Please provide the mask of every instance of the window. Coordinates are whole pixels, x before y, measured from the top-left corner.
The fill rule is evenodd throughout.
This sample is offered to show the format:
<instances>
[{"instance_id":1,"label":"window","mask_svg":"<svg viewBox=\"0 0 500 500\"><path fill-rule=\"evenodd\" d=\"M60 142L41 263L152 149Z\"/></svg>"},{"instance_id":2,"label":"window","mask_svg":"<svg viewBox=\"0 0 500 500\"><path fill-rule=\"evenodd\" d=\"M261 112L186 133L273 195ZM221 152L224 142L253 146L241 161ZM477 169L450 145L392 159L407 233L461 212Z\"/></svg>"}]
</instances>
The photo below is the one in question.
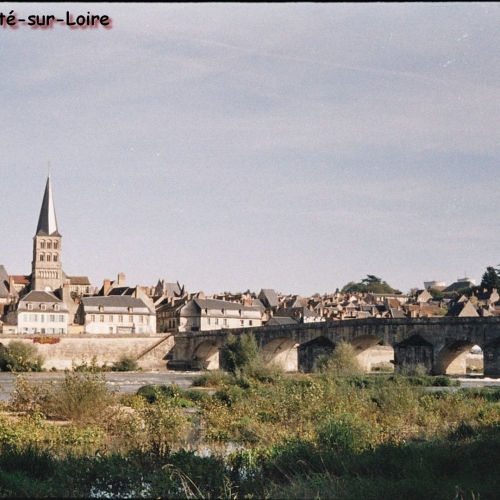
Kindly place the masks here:
<instances>
[{"instance_id":1,"label":"window","mask_svg":"<svg viewBox=\"0 0 500 500\"><path fill-rule=\"evenodd\" d=\"M42 253L41 255L40 253L39 260L43 262L45 259L45 255Z\"/></svg>"},{"instance_id":2,"label":"window","mask_svg":"<svg viewBox=\"0 0 500 500\"><path fill-rule=\"evenodd\" d=\"M142 316L139 316L139 323L144 323L144 316L140 315Z\"/></svg>"},{"instance_id":3,"label":"window","mask_svg":"<svg viewBox=\"0 0 500 500\"><path fill-rule=\"evenodd\" d=\"M113 322L113 315L110 315L108 320L109 322Z\"/></svg>"},{"instance_id":4,"label":"window","mask_svg":"<svg viewBox=\"0 0 500 500\"><path fill-rule=\"evenodd\" d=\"M96 320L96 319L95 315L90 315L90 320L91 322L95 322Z\"/></svg>"},{"instance_id":5,"label":"window","mask_svg":"<svg viewBox=\"0 0 500 500\"><path fill-rule=\"evenodd\" d=\"M58 261L58 254L54 254L53 257L53 261L56 262Z\"/></svg>"},{"instance_id":6,"label":"window","mask_svg":"<svg viewBox=\"0 0 500 500\"><path fill-rule=\"evenodd\" d=\"M40 244L40 248L45 249L45 241L43 240L41 240Z\"/></svg>"},{"instance_id":7,"label":"window","mask_svg":"<svg viewBox=\"0 0 500 500\"><path fill-rule=\"evenodd\" d=\"M215 325L218 325L219 323L219 319L217 318L215 318Z\"/></svg>"},{"instance_id":8,"label":"window","mask_svg":"<svg viewBox=\"0 0 500 500\"><path fill-rule=\"evenodd\" d=\"M207 318L207 324L210 325L211 323L211 319L209 318L211 317Z\"/></svg>"},{"instance_id":9,"label":"window","mask_svg":"<svg viewBox=\"0 0 500 500\"><path fill-rule=\"evenodd\" d=\"M32 303L28 303L27 305L27 309L30 310L34 309L33 308L33 304Z\"/></svg>"},{"instance_id":10,"label":"window","mask_svg":"<svg viewBox=\"0 0 500 500\"><path fill-rule=\"evenodd\" d=\"M60 308L59 304L55 304L54 307L54 309L55 311L59 311Z\"/></svg>"},{"instance_id":11,"label":"window","mask_svg":"<svg viewBox=\"0 0 500 500\"><path fill-rule=\"evenodd\" d=\"M47 254L46 259L47 262L50 262L51 260L51 255L49 254Z\"/></svg>"},{"instance_id":12,"label":"window","mask_svg":"<svg viewBox=\"0 0 500 500\"><path fill-rule=\"evenodd\" d=\"M50 316L49 314L49 322L55 322L55 315L51 314Z\"/></svg>"},{"instance_id":13,"label":"window","mask_svg":"<svg viewBox=\"0 0 500 500\"><path fill-rule=\"evenodd\" d=\"M47 249L51 249L52 247L52 243L51 241L47 241Z\"/></svg>"},{"instance_id":14,"label":"window","mask_svg":"<svg viewBox=\"0 0 500 500\"><path fill-rule=\"evenodd\" d=\"M45 322L45 316L46 315L42 314L40 316L40 322Z\"/></svg>"},{"instance_id":15,"label":"window","mask_svg":"<svg viewBox=\"0 0 500 500\"><path fill-rule=\"evenodd\" d=\"M40 304L40 309L42 310L46 310L46 305L44 304Z\"/></svg>"},{"instance_id":16,"label":"window","mask_svg":"<svg viewBox=\"0 0 500 500\"><path fill-rule=\"evenodd\" d=\"M225 317L223 320L223 326L227 326L227 320Z\"/></svg>"},{"instance_id":17,"label":"window","mask_svg":"<svg viewBox=\"0 0 500 500\"><path fill-rule=\"evenodd\" d=\"M133 315L130 315L129 318L129 323L133 323Z\"/></svg>"},{"instance_id":18,"label":"window","mask_svg":"<svg viewBox=\"0 0 500 500\"><path fill-rule=\"evenodd\" d=\"M240 320L240 326L243 327L244 325L244 320L242 320L244 319Z\"/></svg>"},{"instance_id":19,"label":"window","mask_svg":"<svg viewBox=\"0 0 500 500\"><path fill-rule=\"evenodd\" d=\"M30 322L37 322L38 320L38 315L36 314L30 314L29 317Z\"/></svg>"},{"instance_id":20,"label":"window","mask_svg":"<svg viewBox=\"0 0 500 500\"><path fill-rule=\"evenodd\" d=\"M58 315L58 322L64 322L64 315Z\"/></svg>"},{"instance_id":21,"label":"window","mask_svg":"<svg viewBox=\"0 0 500 500\"><path fill-rule=\"evenodd\" d=\"M253 324L253 320L249 320L249 326L252 326Z\"/></svg>"},{"instance_id":22,"label":"window","mask_svg":"<svg viewBox=\"0 0 500 500\"><path fill-rule=\"evenodd\" d=\"M56 250L58 249L58 243L56 240L53 244L53 249Z\"/></svg>"},{"instance_id":23,"label":"window","mask_svg":"<svg viewBox=\"0 0 500 500\"><path fill-rule=\"evenodd\" d=\"M123 323L123 315L119 315L119 320L118 318L119 323Z\"/></svg>"},{"instance_id":24,"label":"window","mask_svg":"<svg viewBox=\"0 0 500 500\"><path fill-rule=\"evenodd\" d=\"M100 322L104 322L104 315L100 315Z\"/></svg>"}]
</instances>

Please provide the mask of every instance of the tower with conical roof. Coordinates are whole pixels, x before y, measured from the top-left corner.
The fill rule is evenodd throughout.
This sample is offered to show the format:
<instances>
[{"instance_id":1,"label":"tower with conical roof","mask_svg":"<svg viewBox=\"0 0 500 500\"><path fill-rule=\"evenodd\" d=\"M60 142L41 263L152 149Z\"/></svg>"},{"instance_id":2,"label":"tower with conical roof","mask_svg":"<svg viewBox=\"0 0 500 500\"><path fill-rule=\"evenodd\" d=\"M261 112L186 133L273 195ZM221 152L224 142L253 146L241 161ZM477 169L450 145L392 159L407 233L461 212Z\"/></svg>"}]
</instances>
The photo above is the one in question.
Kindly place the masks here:
<instances>
[{"instance_id":1,"label":"tower with conical roof","mask_svg":"<svg viewBox=\"0 0 500 500\"><path fill-rule=\"evenodd\" d=\"M34 240L31 282L31 290L43 290L47 291L59 289L64 284L64 274L62 269L61 256L61 236L58 230L54 203L51 184L49 174L47 181Z\"/></svg>"}]
</instances>

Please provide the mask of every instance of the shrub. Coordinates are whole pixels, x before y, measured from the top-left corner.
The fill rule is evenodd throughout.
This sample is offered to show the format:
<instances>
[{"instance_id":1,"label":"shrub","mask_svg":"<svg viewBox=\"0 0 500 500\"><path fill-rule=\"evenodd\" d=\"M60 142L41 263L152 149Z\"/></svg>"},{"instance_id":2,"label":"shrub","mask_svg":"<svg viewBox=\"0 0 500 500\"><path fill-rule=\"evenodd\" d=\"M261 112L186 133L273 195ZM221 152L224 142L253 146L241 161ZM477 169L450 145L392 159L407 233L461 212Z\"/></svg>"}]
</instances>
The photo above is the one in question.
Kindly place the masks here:
<instances>
[{"instance_id":1,"label":"shrub","mask_svg":"<svg viewBox=\"0 0 500 500\"><path fill-rule=\"evenodd\" d=\"M140 368L138 363L136 359L132 356L123 355L118 361L113 364L112 371L126 372L131 371L138 371Z\"/></svg>"},{"instance_id":2,"label":"shrub","mask_svg":"<svg viewBox=\"0 0 500 500\"><path fill-rule=\"evenodd\" d=\"M350 376L362 374L363 371L356 357L356 353L353 346L345 342L339 342L336 346L333 352L329 355L318 356L314 364L313 371L314 371L334 376Z\"/></svg>"},{"instance_id":3,"label":"shrub","mask_svg":"<svg viewBox=\"0 0 500 500\"><path fill-rule=\"evenodd\" d=\"M192 379L192 386L197 387L220 387L228 384L233 380L231 375L226 372L222 370L213 370L211 371L207 371L197 376Z\"/></svg>"},{"instance_id":4,"label":"shrub","mask_svg":"<svg viewBox=\"0 0 500 500\"><path fill-rule=\"evenodd\" d=\"M226 370L234 374L239 370L241 370L259 358L259 349L257 343L253 334L244 334L236 336L229 334L227 339L227 343L220 350L220 358L221 366Z\"/></svg>"},{"instance_id":5,"label":"shrub","mask_svg":"<svg viewBox=\"0 0 500 500\"><path fill-rule=\"evenodd\" d=\"M105 378L102 373L89 371L83 372L67 371L64 380L53 388L48 397L47 402L41 410L50 417L70 420L83 424L107 422L112 407L116 402L116 392L107 388Z\"/></svg>"},{"instance_id":6,"label":"shrub","mask_svg":"<svg viewBox=\"0 0 500 500\"><path fill-rule=\"evenodd\" d=\"M0 371L25 372L29 372L31 371L38 372L42 371L43 361L43 357L39 355L37 346L20 341L11 341L7 347L0 344Z\"/></svg>"}]
</instances>

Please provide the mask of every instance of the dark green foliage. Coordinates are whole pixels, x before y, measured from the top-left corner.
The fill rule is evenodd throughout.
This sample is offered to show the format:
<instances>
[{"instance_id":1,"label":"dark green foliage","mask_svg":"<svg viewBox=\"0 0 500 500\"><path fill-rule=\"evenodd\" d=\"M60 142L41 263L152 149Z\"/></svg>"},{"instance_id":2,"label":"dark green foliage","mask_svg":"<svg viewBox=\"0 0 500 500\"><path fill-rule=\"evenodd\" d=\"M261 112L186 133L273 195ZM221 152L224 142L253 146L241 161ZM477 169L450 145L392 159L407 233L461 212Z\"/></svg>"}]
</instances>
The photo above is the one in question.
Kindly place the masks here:
<instances>
[{"instance_id":1,"label":"dark green foliage","mask_svg":"<svg viewBox=\"0 0 500 500\"><path fill-rule=\"evenodd\" d=\"M220 350L220 361L223 368L231 373L235 374L239 370L241 370L255 362L259 357L259 349L257 343L253 334L243 334L236 336L230 334L227 339L227 343Z\"/></svg>"},{"instance_id":2,"label":"dark green foliage","mask_svg":"<svg viewBox=\"0 0 500 500\"><path fill-rule=\"evenodd\" d=\"M500 270L490 266L488 266L485 273L483 274L481 283L480 287L491 290L495 288L500 291Z\"/></svg>"},{"instance_id":3,"label":"dark green foliage","mask_svg":"<svg viewBox=\"0 0 500 500\"><path fill-rule=\"evenodd\" d=\"M124 372L133 371L137 371L140 369L137 360L132 356L122 356L118 361L113 364L112 371Z\"/></svg>"},{"instance_id":4,"label":"dark green foliage","mask_svg":"<svg viewBox=\"0 0 500 500\"><path fill-rule=\"evenodd\" d=\"M161 401L166 404L171 406L186 407L194 406L193 402L191 401L186 392L179 388L177 384L174 383L170 385L148 385L138 388L137 395L145 399L148 403L152 404ZM197 391L189 391L193 393Z\"/></svg>"},{"instance_id":5,"label":"dark green foliage","mask_svg":"<svg viewBox=\"0 0 500 500\"><path fill-rule=\"evenodd\" d=\"M378 293L397 294L401 294L401 291L393 288L386 282L375 276L371 275L367 275L367 277L358 283L350 282L342 288L341 293L352 293L356 292L363 293Z\"/></svg>"},{"instance_id":6,"label":"dark green foliage","mask_svg":"<svg viewBox=\"0 0 500 500\"><path fill-rule=\"evenodd\" d=\"M0 371L25 372L41 372L43 368L43 359L38 353L38 349L36 345L27 343L20 341L11 341L7 347L1 344L0 345Z\"/></svg>"}]
</instances>

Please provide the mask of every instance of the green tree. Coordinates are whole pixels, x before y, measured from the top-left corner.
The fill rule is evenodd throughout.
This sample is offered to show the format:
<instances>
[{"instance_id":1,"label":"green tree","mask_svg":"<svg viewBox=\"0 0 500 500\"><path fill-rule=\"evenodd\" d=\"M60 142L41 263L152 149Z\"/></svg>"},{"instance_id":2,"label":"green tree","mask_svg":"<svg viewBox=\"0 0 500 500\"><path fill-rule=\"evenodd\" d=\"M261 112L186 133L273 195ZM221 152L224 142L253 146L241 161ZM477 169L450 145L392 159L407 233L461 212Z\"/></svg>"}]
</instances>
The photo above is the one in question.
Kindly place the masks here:
<instances>
[{"instance_id":1,"label":"green tree","mask_svg":"<svg viewBox=\"0 0 500 500\"><path fill-rule=\"evenodd\" d=\"M29 344L22 341L11 341L7 347L0 344L0 371L25 372L29 372L31 371L38 372L42 371L43 361L43 357L39 355L37 347L33 344Z\"/></svg>"},{"instance_id":2,"label":"green tree","mask_svg":"<svg viewBox=\"0 0 500 500\"><path fill-rule=\"evenodd\" d=\"M223 368L228 371L234 374L239 370L241 370L255 362L259 357L259 349L257 343L253 334L244 334L236 336L229 333L226 345L221 348L220 353L220 361Z\"/></svg>"},{"instance_id":3,"label":"green tree","mask_svg":"<svg viewBox=\"0 0 500 500\"><path fill-rule=\"evenodd\" d=\"M485 273L483 274L482 279L480 286L484 288L488 288L490 291L493 287L500 291L500 270L495 268L491 266L488 266Z\"/></svg>"},{"instance_id":4,"label":"green tree","mask_svg":"<svg viewBox=\"0 0 500 500\"><path fill-rule=\"evenodd\" d=\"M353 293L357 292L362 293L376 293L397 294L401 294L401 291L393 288L385 281L378 277L373 275L367 275L367 277L362 280L358 283L350 282L341 289L342 293Z\"/></svg>"}]
</instances>

